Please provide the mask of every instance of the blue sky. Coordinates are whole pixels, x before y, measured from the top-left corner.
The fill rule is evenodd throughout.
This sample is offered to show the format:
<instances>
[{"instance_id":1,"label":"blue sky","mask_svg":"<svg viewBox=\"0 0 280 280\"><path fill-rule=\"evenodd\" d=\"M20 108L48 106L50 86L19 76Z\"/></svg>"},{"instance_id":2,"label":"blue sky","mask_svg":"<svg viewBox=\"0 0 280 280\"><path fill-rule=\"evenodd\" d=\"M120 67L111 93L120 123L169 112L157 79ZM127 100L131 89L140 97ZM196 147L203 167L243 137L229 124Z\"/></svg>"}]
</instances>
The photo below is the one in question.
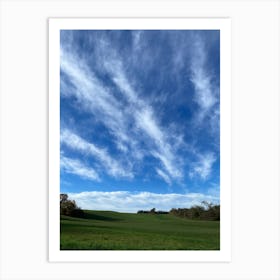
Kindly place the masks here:
<instances>
[{"instance_id":1,"label":"blue sky","mask_svg":"<svg viewBox=\"0 0 280 280\"><path fill-rule=\"evenodd\" d=\"M220 168L220 110L220 35L219 30L63 30L60 33L60 176L61 192L69 194L82 208L112 210L124 212L134 212L141 209L155 208L168 211L171 207L187 207L205 200L219 204Z\"/></svg>"}]
</instances>

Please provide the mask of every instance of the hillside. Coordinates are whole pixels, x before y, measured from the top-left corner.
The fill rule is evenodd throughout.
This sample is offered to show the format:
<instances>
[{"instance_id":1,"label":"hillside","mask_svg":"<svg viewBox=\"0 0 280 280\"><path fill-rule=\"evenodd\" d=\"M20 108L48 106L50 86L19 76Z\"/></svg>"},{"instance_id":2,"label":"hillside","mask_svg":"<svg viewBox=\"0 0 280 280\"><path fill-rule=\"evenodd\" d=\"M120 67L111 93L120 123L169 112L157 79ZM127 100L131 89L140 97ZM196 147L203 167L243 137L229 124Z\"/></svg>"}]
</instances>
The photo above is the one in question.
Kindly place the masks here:
<instances>
[{"instance_id":1,"label":"hillside","mask_svg":"<svg viewBox=\"0 0 280 280\"><path fill-rule=\"evenodd\" d=\"M74 218L66 216L61 216L61 250L219 250L220 236L220 222L214 221L200 221L181 218L168 214L160 214L156 215L148 214L140 214L122 213L107 211L92 211L86 210L85 218Z\"/></svg>"}]
</instances>

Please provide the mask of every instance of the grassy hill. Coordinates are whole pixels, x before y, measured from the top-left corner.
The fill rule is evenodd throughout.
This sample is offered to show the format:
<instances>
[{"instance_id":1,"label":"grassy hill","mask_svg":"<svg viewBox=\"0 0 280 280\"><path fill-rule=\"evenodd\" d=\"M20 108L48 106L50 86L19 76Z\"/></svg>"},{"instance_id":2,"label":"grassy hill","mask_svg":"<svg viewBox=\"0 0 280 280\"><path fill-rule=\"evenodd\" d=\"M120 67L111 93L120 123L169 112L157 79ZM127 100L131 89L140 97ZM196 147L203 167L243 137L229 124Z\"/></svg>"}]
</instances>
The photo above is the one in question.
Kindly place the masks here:
<instances>
[{"instance_id":1,"label":"grassy hill","mask_svg":"<svg viewBox=\"0 0 280 280\"><path fill-rule=\"evenodd\" d=\"M170 214L159 214L155 215L149 214L141 214L121 213L109 211L85 211L85 218L75 218L67 216L61 216L61 227L60 246L61 250L219 250L220 246L220 222L216 221L204 221L192 220L176 217Z\"/></svg>"}]
</instances>

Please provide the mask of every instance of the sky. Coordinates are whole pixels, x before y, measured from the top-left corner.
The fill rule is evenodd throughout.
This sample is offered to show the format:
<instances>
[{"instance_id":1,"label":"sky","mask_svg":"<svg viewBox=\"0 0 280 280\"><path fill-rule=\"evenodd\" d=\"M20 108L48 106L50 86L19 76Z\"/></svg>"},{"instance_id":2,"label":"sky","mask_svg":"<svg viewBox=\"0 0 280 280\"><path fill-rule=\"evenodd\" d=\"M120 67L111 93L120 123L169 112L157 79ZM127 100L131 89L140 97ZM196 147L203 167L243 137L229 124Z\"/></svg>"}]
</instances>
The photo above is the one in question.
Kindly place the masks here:
<instances>
[{"instance_id":1,"label":"sky","mask_svg":"<svg viewBox=\"0 0 280 280\"><path fill-rule=\"evenodd\" d=\"M60 30L60 193L67 193L82 209L109 210L124 212L133 212L155 208L159 210L188 207L199 204L204 200L218 205L220 197L220 30Z\"/></svg>"}]
</instances>

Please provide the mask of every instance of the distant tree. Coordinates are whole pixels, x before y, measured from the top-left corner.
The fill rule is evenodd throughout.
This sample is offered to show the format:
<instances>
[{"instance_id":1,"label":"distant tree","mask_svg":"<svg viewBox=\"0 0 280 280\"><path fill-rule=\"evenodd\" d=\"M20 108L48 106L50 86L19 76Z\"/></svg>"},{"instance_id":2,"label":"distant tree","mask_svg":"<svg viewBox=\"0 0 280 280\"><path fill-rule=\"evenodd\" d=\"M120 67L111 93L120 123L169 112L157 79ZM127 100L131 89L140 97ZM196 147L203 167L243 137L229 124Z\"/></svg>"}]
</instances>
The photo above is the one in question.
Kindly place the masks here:
<instances>
[{"instance_id":1,"label":"distant tree","mask_svg":"<svg viewBox=\"0 0 280 280\"><path fill-rule=\"evenodd\" d=\"M76 217L82 217L84 216L84 212L78 207L75 201L76 200L69 200L67 194L60 194L60 214L63 215L71 216Z\"/></svg>"},{"instance_id":2,"label":"distant tree","mask_svg":"<svg viewBox=\"0 0 280 280\"><path fill-rule=\"evenodd\" d=\"M138 209L137 214L169 214L169 211L160 211L162 210L156 211L156 208L152 208L151 210L139 210Z\"/></svg>"}]
</instances>

